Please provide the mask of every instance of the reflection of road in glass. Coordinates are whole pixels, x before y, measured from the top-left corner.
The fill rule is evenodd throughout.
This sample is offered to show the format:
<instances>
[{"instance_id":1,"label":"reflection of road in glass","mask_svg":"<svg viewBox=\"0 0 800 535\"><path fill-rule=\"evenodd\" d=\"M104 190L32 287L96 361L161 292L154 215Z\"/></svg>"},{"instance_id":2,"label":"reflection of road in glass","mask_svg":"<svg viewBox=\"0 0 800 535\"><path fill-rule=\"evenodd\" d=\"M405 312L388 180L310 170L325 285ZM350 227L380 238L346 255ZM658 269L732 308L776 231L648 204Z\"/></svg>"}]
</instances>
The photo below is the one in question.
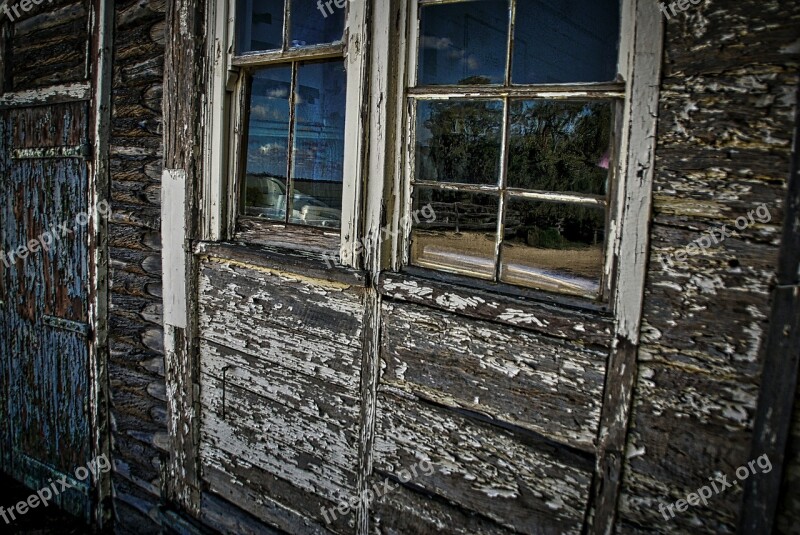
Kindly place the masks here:
<instances>
[{"instance_id":1,"label":"reflection of road in glass","mask_svg":"<svg viewBox=\"0 0 800 535\"><path fill-rule=\"evenodd\" d=\"M552 249L528 246L524 244L506 242L503 247L501 277L502 282L517 284L549 291L555 291L577 295L596 295L599 290L599 284L603 263L603 245L599 244L583 247ZM495 237L491 234L478 232L447 233L416 230L413 237L412 248L413 263L421 267L492 279L494 274Z\"/></svg>"}]
</instances>

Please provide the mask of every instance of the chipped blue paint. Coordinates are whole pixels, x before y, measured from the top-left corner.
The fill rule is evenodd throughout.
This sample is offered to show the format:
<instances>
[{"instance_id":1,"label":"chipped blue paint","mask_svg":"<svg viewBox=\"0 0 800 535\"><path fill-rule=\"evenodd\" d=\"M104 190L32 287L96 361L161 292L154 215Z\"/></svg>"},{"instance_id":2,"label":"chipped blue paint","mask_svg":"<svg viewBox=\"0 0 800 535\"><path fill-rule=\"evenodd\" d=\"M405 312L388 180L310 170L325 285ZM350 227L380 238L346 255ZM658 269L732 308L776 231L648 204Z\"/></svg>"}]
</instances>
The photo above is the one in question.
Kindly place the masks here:
<instances>
[{"instance_id":1,"label":"chipped blue paint","mask_svg":"<svg viewBox=\"0 0 800 535\"><path fill-rule=\"evenodd\" d=\"M33 487L43 486L53 475L72 474L76 467L85 465L90 457L88 339L80 329L65 330L64 326L86 325L88 317L88 228L76 223L76 215L88 212L88 178L86 161L71 154L60 154L58 147L86 146L86 103L74 103L44 107L4 111L0 134L0 169L3 181L0 197L0 248L6 252L28 243L61 224L66 224L73 231L63 236L48 249L30 253L25 259L16 257L8 269L2 263L3 336L0 351L0 379L3 395L0 411L6 428L1 436L3 468ZM84 517L89 511L88 488L60 496L61 506ZM38 156L34 158L12 158L12 156Z\"/></svg>"}]
</instances>

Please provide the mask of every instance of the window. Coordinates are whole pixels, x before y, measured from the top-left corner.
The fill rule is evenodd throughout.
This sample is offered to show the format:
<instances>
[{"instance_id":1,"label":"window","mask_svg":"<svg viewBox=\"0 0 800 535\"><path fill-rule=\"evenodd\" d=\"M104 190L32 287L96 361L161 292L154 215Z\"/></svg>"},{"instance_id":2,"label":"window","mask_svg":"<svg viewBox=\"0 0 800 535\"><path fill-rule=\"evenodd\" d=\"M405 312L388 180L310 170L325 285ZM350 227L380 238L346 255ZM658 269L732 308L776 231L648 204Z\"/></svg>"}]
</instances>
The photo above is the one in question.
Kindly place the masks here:
<instances>
[{"instance_id":1,"label":"window","mask_svg":"<svg viewBox=\"0 0 800 535\"><path fill-rule=\"evenodd\" d=\"M625 87L618 73L621 9L619 0L419 0L410 27L416 29L410 56L409 118L408 177L413 197L408 209L430 206L436 216L433 220L413 220L410 238L409 258L411 265L537 289L599 299L606 297L607 239L619 151L617 129L624 105Z\"/></svg>"},{"instance_id":2,"label":"window","mask_svg":"<svg viewBox=\"0 0 800 535\"><path fill-rule=\"evenodd\" d=\"M319 9L318 3L305 0L237 0L234 33L235 52L230 62L237 71L236 102L232 107L234 131L238 132L232 152L234 183L230 185L235 197L235 228L238 233L246 230L263 232L271 227L285 229L308 227L335 232L337 237L341 227L345 166L347 75L344 62L345 48L343 41L346 10L332 3Z\"/></svg>"}]
</instances>

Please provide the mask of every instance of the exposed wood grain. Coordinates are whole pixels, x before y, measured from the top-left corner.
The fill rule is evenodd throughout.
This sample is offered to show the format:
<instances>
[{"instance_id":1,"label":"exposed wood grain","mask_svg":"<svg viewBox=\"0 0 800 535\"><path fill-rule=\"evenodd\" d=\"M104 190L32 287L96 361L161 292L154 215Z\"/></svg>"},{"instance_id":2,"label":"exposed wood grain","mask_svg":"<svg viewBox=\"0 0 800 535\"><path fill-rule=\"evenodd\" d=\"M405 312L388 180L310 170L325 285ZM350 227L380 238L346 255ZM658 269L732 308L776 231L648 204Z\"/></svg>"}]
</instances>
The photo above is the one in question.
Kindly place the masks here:
<instances>
[{"instance_id":1,"label":"exposed wood grain","mask_svg":"<svg viewBox=\"0 0 800 535\"><path fill-rule=\"evenodd\" d=\"M419 396L444 404L469 409L506 422L532 430L552 440L593 453L598 428L607 354L486 322L472 321L415 305L397 303L383 306L383 326L382 354L385 365L382 381L409 389Z\"/></svg>"},{"instance_id":2,"label":"exposed wood grain","mask_svg":"<svg viewBox=\"0 0 800 535\"><path fill-rule=\"evenodd\" d=\"M547 444L543 441L535 441L492 426L472 421L455 413L438 409L402 396L381 391L379 395L375 451L375 469L397 477L400 469L413 466L420 459L428 459L435 469L432 476L418 475L413 484L522 533L580 533L588 498L592 467L590 459Z\"/></svg>"},{"instance_id":3,"label":"exposed wood grain","mask_svg":"<svg viewBox=\"0 0 800 535\"><path fill-rule=\"evenodd\" d=\"M480 290L461 287L451 284L395 273L382 273L380 281L380 292L386 297L421 304L468 317L491 321L568 340L610 348L612 321L606 315L577 310L529 300L520 299Z\"/></svg>"}]
</instances>

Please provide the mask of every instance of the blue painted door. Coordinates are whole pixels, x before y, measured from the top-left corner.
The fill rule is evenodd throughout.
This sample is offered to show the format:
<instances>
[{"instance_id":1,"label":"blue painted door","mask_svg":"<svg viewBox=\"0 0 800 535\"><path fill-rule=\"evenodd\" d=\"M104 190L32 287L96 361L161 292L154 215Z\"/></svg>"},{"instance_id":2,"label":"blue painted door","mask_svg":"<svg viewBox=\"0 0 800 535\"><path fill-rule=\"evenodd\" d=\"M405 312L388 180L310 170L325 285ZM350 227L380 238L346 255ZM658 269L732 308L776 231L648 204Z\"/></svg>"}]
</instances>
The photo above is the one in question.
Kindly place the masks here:
<instances>
[{"instance_id":1,"label":"blue painted door","mask_svg":"<svg viewBox=\"0 0 800 535\"><path fill-rule=\"evenodd\" d=\"M88 325L88 232L84 216L88 213L87 132L87 102L3 110L0 136L2 183L0 191L0 299L2 303L2 343L0 347L0 380L2 384L2 468L34 489L39 489L65 476L72 487L59 493L56 502L69 511L84 517L90 514L90 479L77 480L76 469L87 466L90 456L89 380L88 345L91 334Z\"/></svg>"}]
</instances>

